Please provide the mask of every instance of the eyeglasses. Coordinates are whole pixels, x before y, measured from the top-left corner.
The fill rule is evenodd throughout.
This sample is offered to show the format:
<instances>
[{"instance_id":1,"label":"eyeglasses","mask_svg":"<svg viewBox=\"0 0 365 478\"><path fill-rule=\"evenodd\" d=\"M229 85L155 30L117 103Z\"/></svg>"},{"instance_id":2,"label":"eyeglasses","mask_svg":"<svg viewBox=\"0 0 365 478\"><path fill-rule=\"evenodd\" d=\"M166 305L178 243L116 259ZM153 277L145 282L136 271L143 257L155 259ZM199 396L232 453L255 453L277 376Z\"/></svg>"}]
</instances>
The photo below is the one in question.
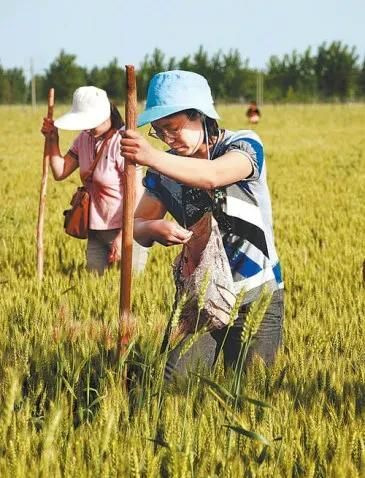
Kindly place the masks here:
<instances>
[{"instance_id":1,"label":"eyeglasses","mask_svg":"<svg viewBox=\"0 0 365 478\"><path fill-rule=\"evenodd\" d=\"M180 135L182 131L190 120L192 116L188 115L186 120L179 128L173 129L168 130L168 129L161 128L155 129L152 125L147 135L159 140L168 139L176 139Z\"/></svg>"}]
</instances>

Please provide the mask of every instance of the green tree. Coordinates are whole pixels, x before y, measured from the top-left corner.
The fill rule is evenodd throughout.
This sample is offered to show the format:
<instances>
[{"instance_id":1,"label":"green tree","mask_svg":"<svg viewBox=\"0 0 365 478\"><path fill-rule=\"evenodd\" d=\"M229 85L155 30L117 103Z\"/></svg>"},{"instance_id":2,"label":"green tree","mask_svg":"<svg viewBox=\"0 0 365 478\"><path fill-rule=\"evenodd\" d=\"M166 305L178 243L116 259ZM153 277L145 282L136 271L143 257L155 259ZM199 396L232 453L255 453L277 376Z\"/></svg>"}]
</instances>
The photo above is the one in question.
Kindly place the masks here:
<instances>
[{"instance_id":1,"label":"green tree","mask_svg":"<svg viewBox=\"0 0 365 478\"><path fill-rule=\"evenodd\" d=\"M196 53L193 55L192 70L193 71L202 75L209 80L210 80L212 71L211 64L209 57L207 53L204 49L202 45L201 45Z\"/></svg>"},{"instance_id":2,"label":"green tree","mask_svg":"<svg viewBox=\"0 0 365 478\"><path fill-rule=\"evenodd\" d=\"M281 100L290 98L291 101L304 101L319 98L327 100L337 98L344 100L350 98L354 95L356 88L357 62L358 57L355 48L350 48L340 42L333 42L327 47L325 43L318 48L317 55L313 56L309 47L302 55L295 51L290 54L285 54L281 60L275 56L271 57L268 64L267 85L266 91L271 100Z\"/></svg>"},{"instance_id":3,"label":"green tree","mask_svg":"<svg viewBox=\"0 0 365 478\"><path fill-rule=\"evenodd\" d=\"M324 42L320 47L319 46L315 64L315 70L317 78L318 87L320 96L324 99L337 98L344 100L352 96L354 92L356 79L355 74L358 57L355 47L350 48L339 41L331 43L328 47Z\"/></svg>"},{"instance_id":4,"label":"green tree","mask_svg":"<svg viewBox=\"0 0 365 478\"><path fill-rule=\"evenodd\" d=\"M46 88L54 87L57 95L57 100L61 102L65 101L69 102L75 89L86 84L87 76L86 70L76 64L76 55L68 54L62 49L59 56L55 59L46 72L45 78Z\"/></svg>"},{"instance_id":5,"label":"green tree","mask_svg":"<svg viewBox=\"0 0 365 478\"><path fill-rule=\"evenodd\" d=\"M116 58L114 58L103 70L104 75L106 80L102 88L107 91L109 98L117 102L120 101L124 101L125 97L125 71L119 66Z\"/></svg>"},{"instance_id":6,"label":"green tree","mask_svg":"<svg viewBox=\"0 0 365 478\"><path fill-rule=\"evenodd\" d=\"M0 103L10 104L13 103L22 103L26 102L27 96L27 86L23 70L19 68L5 69L0 65Z\"/></svg>"},{"instance_id":7,"label":"green tree","mask_svg":"<svg viewBox=\"0 0 365 478\"><path fill-rule=\"evenodd\" d=\"M365 57L362 64L362 65L358 72L357 81L357 95L363 98L365 97Z\"/></svg>"},{"instance_id":8,"label":"green tree","mask_svg":"<svg viewBox=\"0 0 365 478\"><path fill-rule=\"evenodd\" d=\"M148 84L153 75L159 72L169 69L168 66L171 65L171 59L169 63L165 63L165 55L160 49L156 48L153 52L151 56L146 55L143 61L140 65L138 70L137 79L137 84L138 94L140 99L145 99L147 92Z\"/></svg>"},{"instance_id":9,"label":"green tree","mask_svg":"<svg viewBox=\"0 0 365 478\"><path fill-rule=\"evenodd\" d=\"M125 71L119 66L116 57L104 68L93 67L87 76L87 84L95 86L105 90L107 93L110 99L116 102L121 102L125 100Z\"/></svg>"},{"instance_id":10,"label":"green tree","mask_svg":"<svg viewBox=\"0 0 365 478\"><path fill-rule=\"evenodd\" d=\"M309 100L313 101L317 95L317 80L315 70L315 66L316 58L312 56L311 49L307 48L304 53L300 58L298 68L299 66L298 92L298 96L303 100Z\"/></svg>"},{"instance_id":11,"label":"green tree","mask_svg":"<svg viewBox=\"0 0 365 478\"><path fill-rule=\"evenodd\" d=\"M212 93L214 98L224 98L226 95L226 87L224 79L224 66L223 62L222 53L220 49L217 53L212 56L210 61L211 65L211 72L208 80L212 89Z\"/></svg>"},{"instance_id":12,"label":"green tree","mask_svg":"<svg viewBox=\"0 0 365 478\"><path fill-rule=\"evenodd\" d=\"M304 87L310 76L310 52L308 51L302 56L295 50L290 54L285 54L282 60L275 56L270 57L268 65L267 82L267 87L271 93L272 99L278 100L287 99L292 101L298 98L305 89Z\"/></svg>"},{"instance_id":13,"label":"green tree","mask_svg":"<svg viewBox=\"0 0 365 478\"><path fill-rule=\"evenodd\" d=\"M34 78L35 79L36 91L36 98L37 102L43 101L47 101L48 94L48 90L46 84L45 76L37 74ZM30 80L27 85L26 100L27 103L31 103L32 100L31 95L32 82Z\"/></svg>"},{"instance_id":14,"label":"green tree","mask_svg":"<svg viewBox=\"0 0 365 478\"><path fill-rule=\"evenodd\" d=\"M256 71L249 68L249 63L248 59L242 60L238 50L230 50L228 53L223 55L222 69L221 76L221 81L224 85L225 89L225 93L221 97L230 101L237 101L238 98L245 99L253 97L255 93Z\"/></svg>"},{"instance_id":15,"label":"green tree","mask_svg":"<svg viewBox=\"0 0 365 478\"><path fill-rule=\"evenodd\" d=\"M182 70L188 71L192 70L193 66L190 56L191 55L186 55L188 56L185 56L180 60L178 64L178 68Z\"/></svg>"},{"instance_id":16,"label":"green tree","mask_svg":"<svg viewBox=\"0 0 365 478\"><path fill-rule=\"evenodd\" d=\"M105 69L103 68L99 68L95 66L87 73L87 79L86 81L87 85L90 85L98 87L103 89L107 82L106 73Z\"/></svg>"},{"instance_id":17,"label":"green tree","mask_svg":"<svg viewBox=\"0 0 365 478\"><path fill-rule=\"evenodd\" d=\"M10 103L23 103L26 101L27 91L27 86L23 70L19 68L13 68L7 70L6 74L10 85L11 94Z\"/></svg>"},{"instance_id":18,"label":"green tree","mask_svg":"<svg viewBox=\"0 0 365 478\"><path fill-rule=\"evenodd\" d=\"M269 101L312 101L317 99L330 100L337 98L343 100L358 97L365 98L365 59L360 66L355 47L351 48L339 42L333 42L327 46L324 42L318 49L317 54L313 55L309 47L302 54L295 51L279 57L271 56L268 62L264 78L265 84L265 99ZM211 58L201 45L195 54L184 56L179 60L174 57L167 59L162 51L157 48L140 63L137 73L137 85L139 99L145 99L148 84L154 74L166 70L179 69L197 72L206 77L211 87L214 99L230 101L245 100L255 97L256 87L257 71L249 66L248 59L243 60L237 49L224 53L219 50ZM77 65L75 55L66 54L63 49L51 65L44 75L36 75L37 100L46 100L49 87L55 87L57 100L69 102L74 90L81 85L94 85L106 90L110 98L117 102L125 100L125 70L118 65L116 58L104 67L95 66L89 71ZM7 70L0 66L0 103L30 102L30 85L25 82L23 71L18 68Z\"/></svg>"},{"instance_id":19,"label":"green tree","mask_svg":"<svg viewBox=\"0 0 365 478\"><path fill-rule=\"evenodd\" d=\"M10 86L9 81L7 77L6 72L0 64L0 103L9 103L10 97Z\"/></svg>"}]
</instances>

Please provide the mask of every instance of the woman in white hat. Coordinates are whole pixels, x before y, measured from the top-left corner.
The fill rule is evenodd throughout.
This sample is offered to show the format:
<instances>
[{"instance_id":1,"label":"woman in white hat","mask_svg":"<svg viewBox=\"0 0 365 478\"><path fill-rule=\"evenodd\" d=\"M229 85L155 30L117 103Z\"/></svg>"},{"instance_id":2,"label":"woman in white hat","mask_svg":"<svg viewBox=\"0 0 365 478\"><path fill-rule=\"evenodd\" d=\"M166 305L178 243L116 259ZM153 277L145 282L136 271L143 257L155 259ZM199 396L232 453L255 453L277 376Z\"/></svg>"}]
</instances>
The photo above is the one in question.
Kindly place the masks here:
<instances>
[{"instance_id":1,"label":"woman in white hat","mask_svg":"<svg viewBox=\"0 0 365 478\"><path fill-rule=\"evenodd\" d=\"M117 109L109 100L104 90L91 86L83 86L74 91L72 110L54 121L44 118L42 133L50 139L51 153L50 164L53 175L56 181L64 180L79 167L81 180L87 177L92 164L101 145L105 139L107 143L93 173L91 181L87 181L85 185L90 195L90 207L89 228L87 248L87 268L101 275L108 266L120 260L121 247L122 199L123 192L122 183L122 175L124 164L124 160L120 153L120 132L125 125ZM66 154L62 155L59 148L58 128L66 130L81 130ZM143 270L147 257L146 249L136 244L134 251L134 269L138 271ZM143 193L142 178L142 167L138 167L137 172L136 204Z\"/></svg>"},{"instance_id":2,"label":"woman in white hat","mask_svg":"<svg viewBox=\"0 0 365 478\"><path fill-rule=\"evenodd\" d=\"M146 190L135 212L134 238L141 244L148 247L155 241L167 246L193 243L191 230L210 207L217 222L230 267L231 277L227 278L227 284L232 278L237 292L244 289L245 293L237 318L231 328L226 327L201 335L185 353L181 353L188 336L169 353L165 376L168 381L176 374L182 376L199 362L211 367L222 348L226 364L236 364L240 352L242 327L252 304L264 290L272 291L272 298L249 353L249 359L255 353L261 356L266 363L271 363L282 340L283 310L283 285L280 266L274 243L270 197L266 179L266 166L263 145L257 134L251 130L230 131L219 128L217 121L219 117L215 109L209 86L204 77L195 73L176 70L157 74L152 79L149 86L145 110L139 117L139 126L151 122L150 136L159 139L169 146L169 151L163 152L154 148L137 132L129 130L122 133L121 150L124 157L138 164L149 167L144 183ZM164 219L167 211L176 219L176 223Z\"/></svg>"}]
</instances>

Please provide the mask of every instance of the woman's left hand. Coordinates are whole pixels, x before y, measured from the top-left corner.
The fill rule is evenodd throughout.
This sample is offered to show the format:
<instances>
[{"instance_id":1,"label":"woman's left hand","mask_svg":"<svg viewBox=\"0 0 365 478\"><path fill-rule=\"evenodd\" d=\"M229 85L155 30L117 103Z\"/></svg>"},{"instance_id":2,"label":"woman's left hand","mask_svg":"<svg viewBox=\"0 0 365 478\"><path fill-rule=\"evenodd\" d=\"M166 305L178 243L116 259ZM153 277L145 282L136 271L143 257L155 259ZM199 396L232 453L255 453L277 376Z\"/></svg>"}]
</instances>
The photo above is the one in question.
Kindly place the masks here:
<instances>
[{"instance_id":1,"label":"woman's left hand","mask_svg":"<svg viewBox=\"0 0 365 478\"><path fill-rule=\"evenodd\" d=\"M122 238L120 234L112 241L110 248L108 259L109 264L116 263L120 261L121 259L121 240Z\"/></svg>"},{"instance_id":2,"label":"woman's left hand","mask_svg":"<svg viewBox=\"0 0 365 478\"><path fill-rule=\"evenodd\" d=\"M146 139L137 132L130 129L125 131L121 132L121 144L120 151L122 156L128 160L135 163L145 166L153 166L154 160L159 153L159 151L154 148L150 145Z\"/></svg>"}]
</instances>

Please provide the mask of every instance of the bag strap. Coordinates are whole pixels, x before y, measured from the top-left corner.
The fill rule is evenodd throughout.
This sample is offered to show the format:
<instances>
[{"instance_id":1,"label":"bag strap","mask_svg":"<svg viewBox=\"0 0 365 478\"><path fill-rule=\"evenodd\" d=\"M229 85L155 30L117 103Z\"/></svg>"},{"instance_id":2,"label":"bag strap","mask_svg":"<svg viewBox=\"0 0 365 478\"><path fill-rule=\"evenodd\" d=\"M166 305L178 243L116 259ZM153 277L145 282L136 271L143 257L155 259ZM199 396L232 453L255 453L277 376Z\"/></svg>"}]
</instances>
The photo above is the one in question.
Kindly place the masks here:
<instances>
[{"instance_id":1,"label":"bag strap","mask_svg":"<svg viewBox=\"0 0 365 478\"><path fill-rule=\"evenodd\" d=\"M90 170L89 174L85 177L84 181L85 183L89 181L91 182L93 174L98 163L101 158L109 139L115 134L117 130L115 129L110 129L106 134L94 160L90 169Z\"/></svg>"}]
</instances>

